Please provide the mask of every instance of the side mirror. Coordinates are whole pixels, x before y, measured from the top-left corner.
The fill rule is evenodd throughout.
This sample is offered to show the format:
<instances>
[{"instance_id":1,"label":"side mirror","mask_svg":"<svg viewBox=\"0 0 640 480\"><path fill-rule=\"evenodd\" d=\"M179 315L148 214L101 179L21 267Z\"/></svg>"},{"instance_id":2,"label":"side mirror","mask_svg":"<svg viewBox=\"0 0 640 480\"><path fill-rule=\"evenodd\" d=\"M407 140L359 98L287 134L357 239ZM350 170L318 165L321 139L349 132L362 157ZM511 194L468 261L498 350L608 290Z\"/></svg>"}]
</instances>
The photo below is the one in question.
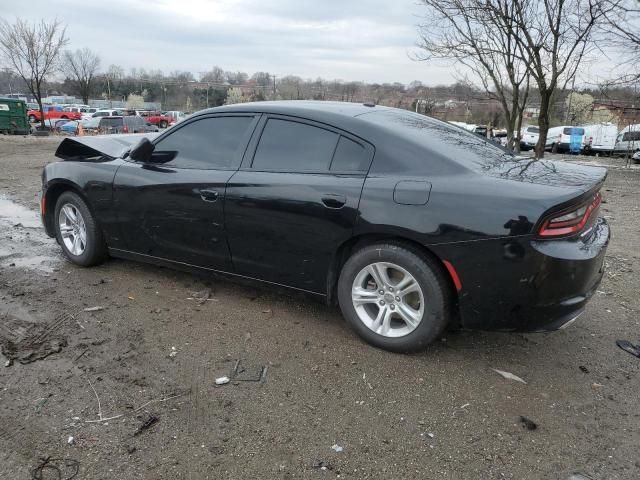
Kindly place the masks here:
<instances>
[{"instance_id":1,"label":"side mirror","mask_svg":"<svg viewBox=\"0 0 640 480\"><path fill-rule=\"evenodd\" d=\"M140 141L130 152L129 157L134 160L139 162L146 163L150 163L152 160L152 156L155 146L150 142L148 138L143 137Z\"/></svg>"}]
</instances>

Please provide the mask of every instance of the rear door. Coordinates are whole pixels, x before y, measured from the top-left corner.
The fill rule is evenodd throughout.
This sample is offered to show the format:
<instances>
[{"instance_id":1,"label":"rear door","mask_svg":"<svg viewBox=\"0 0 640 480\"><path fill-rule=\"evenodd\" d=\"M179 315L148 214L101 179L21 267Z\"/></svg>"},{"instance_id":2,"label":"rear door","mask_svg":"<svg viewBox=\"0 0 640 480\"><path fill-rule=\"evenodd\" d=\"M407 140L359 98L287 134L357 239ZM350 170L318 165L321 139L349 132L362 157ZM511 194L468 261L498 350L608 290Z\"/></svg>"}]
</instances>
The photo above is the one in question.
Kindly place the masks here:
<instances>
[{"instance_id":1,"label":"rear door","mask_svg":"<svg viewBox=\"0 0 640 480\"><path fill-rule=\"evenodd\" d=\"M167 163L143 164L128 161L118 169L114 183L114 194L123 249L137 253L202 267L227 271L231 270L230 258L223 218L226 182L237 169L257 120L256 116L227 114L198 117L167 133L155 142L154 156L165 159Z\"/></svg>"},{"instance_id":2,"label":"rear door","mask_svg":"<svg viewBox=\"0 0 640 480\"><path fill-rule=\"evenodd\" d=\"M225 218L235 272L243 275L319 293L326 293L328 267L338 246L350 237L357 217L360 194L373 154L373 147L359 138L326 125L279 115L265 115L258 126L259 134L255 134L241 169L228 181L225 205Z\"/></svg>"}]
</instances>

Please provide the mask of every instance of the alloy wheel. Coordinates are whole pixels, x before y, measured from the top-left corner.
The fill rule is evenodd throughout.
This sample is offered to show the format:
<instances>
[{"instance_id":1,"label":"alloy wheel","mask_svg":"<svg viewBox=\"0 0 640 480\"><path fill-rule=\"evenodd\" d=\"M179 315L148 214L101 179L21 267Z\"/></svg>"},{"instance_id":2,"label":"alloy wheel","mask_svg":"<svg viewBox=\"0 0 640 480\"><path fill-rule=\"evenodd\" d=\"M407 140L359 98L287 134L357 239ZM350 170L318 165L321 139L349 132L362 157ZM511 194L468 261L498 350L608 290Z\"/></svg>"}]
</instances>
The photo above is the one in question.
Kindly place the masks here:
<instances>
[{"instance_id":1,"label":"alloy wheel","mask_svg":"<svg viewBox=\"0 0 640 480\"><path fill-rule=\"evenodd\" d=\"M74 256L79 256L83 254L87 245L87 234L84 219L78 208L74 204L66 203L60 210L58 221L60 233L64 244L67 250Z\"/></svg>"},{"instance_id":2,"label":"alloy wheel","mask_svg":"<svg viewBox=\"0 0 640 480\"><path fill-rule=\"evenodd\" d=\"M367 328L384 337L399 337L407 335L417 328L424 315L424 294L417 280L405 269L393 263L387 262L376 262L366 266L357 274L353 282L351 295L354 308L360 320Z\"/></svg>"}]
</instances>

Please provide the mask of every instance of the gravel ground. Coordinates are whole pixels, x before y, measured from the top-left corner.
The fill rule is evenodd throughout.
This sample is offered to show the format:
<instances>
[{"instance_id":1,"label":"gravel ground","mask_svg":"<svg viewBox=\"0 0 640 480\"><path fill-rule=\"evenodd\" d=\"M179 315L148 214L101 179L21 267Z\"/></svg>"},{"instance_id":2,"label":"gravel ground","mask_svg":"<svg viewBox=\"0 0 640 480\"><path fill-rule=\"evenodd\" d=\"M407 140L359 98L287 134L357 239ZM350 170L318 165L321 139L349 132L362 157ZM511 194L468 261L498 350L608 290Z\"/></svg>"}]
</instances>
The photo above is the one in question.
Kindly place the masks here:
<instances>
[{"instance_id":1,"label":"gravel ground","mask_svg":"<svg viewBox=\"0 0 640 480\"><path fill-rule=\"evenodd\" d=\"M567 479L576 471L596 480L640 478L640 383L640 360L615 347L616 339L640 340L638 311L640 307L639 251L640 167L625 168L623 159L560 157L569 160L610 166L602 210L613 230L605 277L598 292L579 321L567 330L545 334L515 334L472 332L453 332L421 354L399 355L377 350L363 343L347 328L338 311L296 294L237 284L225 279L206 278L126 261L112 260L99 267L84 270L64 261L55 242L44 235L36 215L41 168L52 159L58 138L0 137L0 342L20 346L21 360L0 369L0 478L32 478L32 472L47 456L65 479L77 469L81 479L412 478L481 479ZM238 378L227 385L215 386L215 378L231 373L239 359ZM505 370L522 378L527 384L503 378L492 369ZM535 423L536 429L527 429L521 415ZM51 468L41 478L58 478Z\"/></svg>"}]
</instances>

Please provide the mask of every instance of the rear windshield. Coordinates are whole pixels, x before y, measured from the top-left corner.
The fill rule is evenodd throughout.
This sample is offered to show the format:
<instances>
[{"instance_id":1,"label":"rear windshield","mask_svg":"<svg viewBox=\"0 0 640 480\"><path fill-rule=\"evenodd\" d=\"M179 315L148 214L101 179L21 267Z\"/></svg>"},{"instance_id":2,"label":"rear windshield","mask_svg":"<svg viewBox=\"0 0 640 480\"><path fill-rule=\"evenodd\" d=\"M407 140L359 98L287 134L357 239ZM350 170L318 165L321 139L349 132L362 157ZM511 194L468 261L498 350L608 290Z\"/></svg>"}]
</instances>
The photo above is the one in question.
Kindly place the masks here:
<instances>
[{"instance_id":1,"label":"rear windshield","mask_svg":"<svg viewBox=\"0 0 640 480\"><path fill-rule=\"evenodd\" d=\"M583 128L571 127L568 127L564 128L563 133L565 135L584 135L585 133L584 129Z\"/></svg>"},{"instance_id":2,"label":"rear windshield","mask_svg":"<svg viewBox=\"0 0 640 480\"><path fill-rule=\"evenodd\" d=\"M534 133L539 134L539 130L540 131L538 127L527 127L526 132L529 133Z\"/></svg>"},{"instance_id":3,"label":"rear windshield","mask_svg":"<svg viewBox=\"0 0 640 480\"><path fill-rule=\"evenodd\" d=\"M406 151L404 162L406 168L418 173L428 171L436 157L444 161L441 166L450 163L450 159L471 168L484 170L489 164L500 163L512 157L504 148L478 135L453 125L418 114L406 111L394 110L380 110L375 112L359 115L358 118L383 127L405 141L399 143L398 147ZM409 144L419 147L421 151L410 148L416 153L409 151ZM432 154L426 156L427 151Z\"/></svg>"},{"instance_id":4,"label":"rear windshield","mask_svg":"<svg viewBox=\"0 0 640 480\"><path fill-rule=\"evenodd\" d=\"M123 124L123 119L121 118L103 118L100 122L100 126L103 127L115 127L122 126Z\"/></svg>"}]
</instances>

